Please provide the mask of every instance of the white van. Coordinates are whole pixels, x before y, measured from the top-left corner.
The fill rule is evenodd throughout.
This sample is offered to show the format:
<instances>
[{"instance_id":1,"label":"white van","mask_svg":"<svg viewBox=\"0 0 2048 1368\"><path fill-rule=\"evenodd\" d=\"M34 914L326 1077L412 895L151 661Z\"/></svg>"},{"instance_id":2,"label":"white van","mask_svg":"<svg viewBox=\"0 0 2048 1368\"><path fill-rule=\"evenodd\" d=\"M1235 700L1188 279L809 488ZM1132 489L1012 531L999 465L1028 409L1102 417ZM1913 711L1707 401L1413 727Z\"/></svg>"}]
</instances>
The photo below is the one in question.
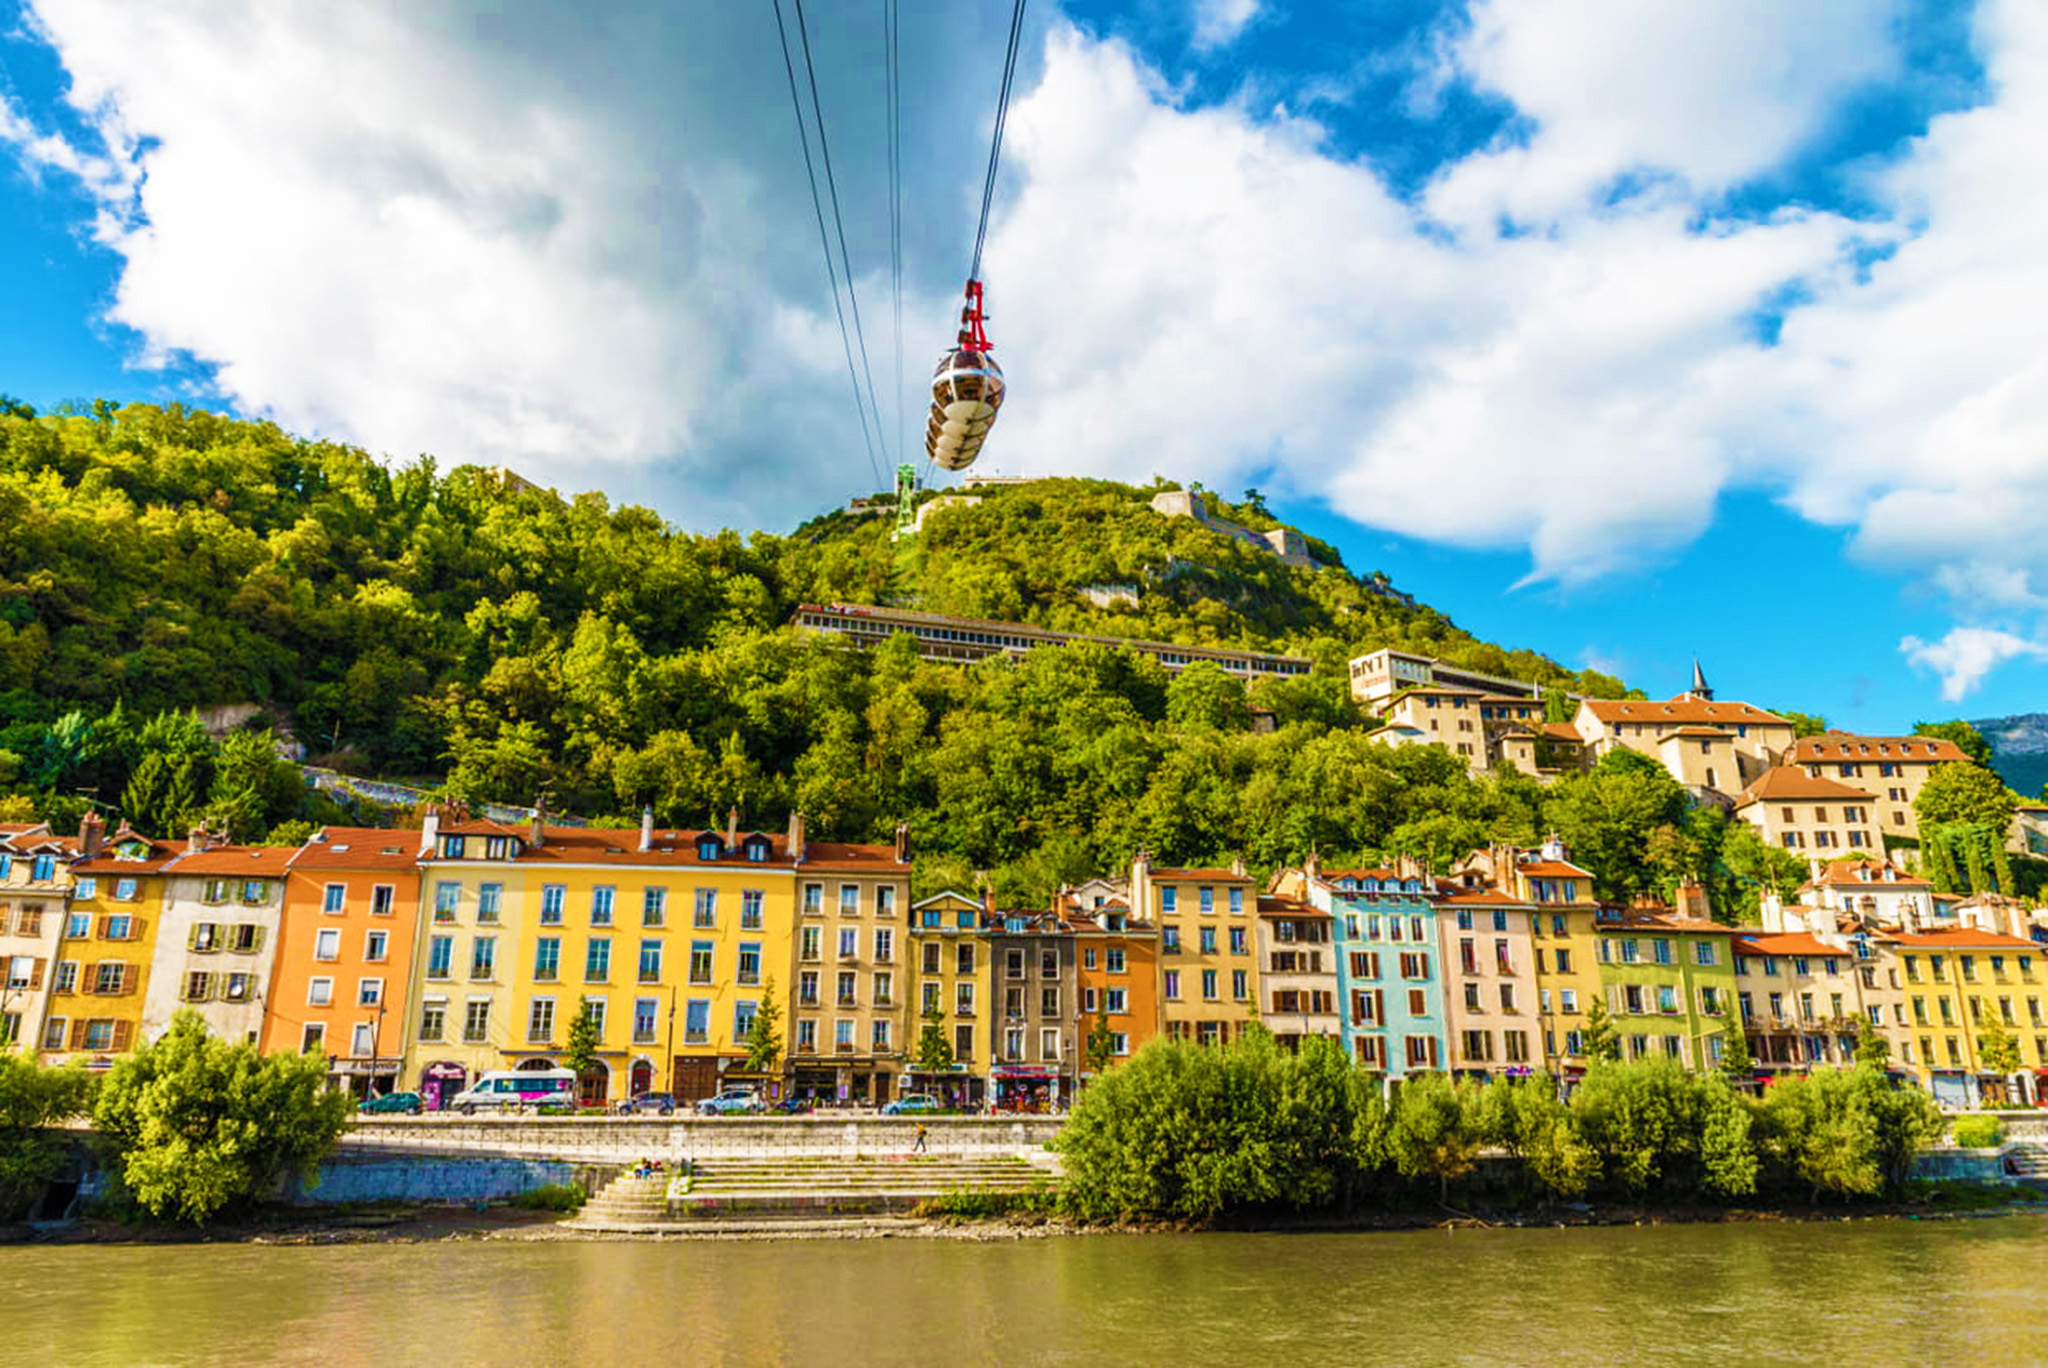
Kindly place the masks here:
<instances>
[{"instance_id":1,"label":"white van","mask_svg":"<svg viewBox=\"0 0 2048 1368\"><path fill-rule=\"evenodd\" d=\"M566 1069L487 1072L479 1077L471 1086L448 1101L447 1107L466 1115L481 1109L518 1109L554 1105L574 1108L577 1101L576 1074Z\"/></svg>"}]
</instances>

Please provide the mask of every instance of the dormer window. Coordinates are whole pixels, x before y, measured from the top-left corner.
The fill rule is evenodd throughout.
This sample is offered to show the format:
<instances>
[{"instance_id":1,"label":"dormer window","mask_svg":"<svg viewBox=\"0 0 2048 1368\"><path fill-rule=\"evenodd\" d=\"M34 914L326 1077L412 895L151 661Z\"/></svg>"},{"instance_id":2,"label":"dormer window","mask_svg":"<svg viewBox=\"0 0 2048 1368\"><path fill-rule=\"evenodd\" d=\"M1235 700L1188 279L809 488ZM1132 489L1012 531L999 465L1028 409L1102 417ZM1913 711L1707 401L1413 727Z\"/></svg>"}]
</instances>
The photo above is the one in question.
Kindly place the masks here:
<instances>
[{"instance_id":1,"label":"dormer window","mask_svg":"<svg viewBox=\"0 0 2048 1368\"><path fill-rule=\"evenodd\" d=\"M493 836L486 839L485 854L487 859L502 860L515 853L511 839L503 836Z\"/></svg>"},{"instance_id":2,"label":"dormer window","mask_svg":"<svg viewBox=\"0 0 2048 1368\"><path fill-rule=\"evenodd\" d=\"M465 856L466 839L459 835L446 835L441 838L440 845L440 856L445 859L461 859Z\"/></svg>"},{"instance_id":3,"label":"dormer window","mask_svg":"<svg viewBox=\"0 0 2048 1368\"><path fill-rule=\"evenodd\" d=\"M1112 932L1123 932L1126 928L1126 918L1121 914L1112 913L1106 916L1107 929Z\"/></svg>"},{"instance_id":4,"label":"dormer window","mask_svg":"<svg viewBox=\"0 0 2048 1368\"><path fill-rule=\"evenodd\" d=\"M745 857L749 862L762 863L768 861L771 851L771 844L766 837L755 835L747 838L744 844Z\"/></svg>"},{"instance_id":5,"label":"dormer window","mask_svg":"<svg viewBox=\"0 0 2048 1368\"><path fill-rule=\"evenodd\" d=\"M1025 930L1025 922L1023 918L1014 917L1005 919L1004 925L1007 932L1014 934L1022 934Z\"/></svg>"},{"instance_id":6,"label":"dormer window","mask_svg":"<svg viewBox=\"0 0 2048 1368\"><path fill-rule=\"evenodd\" d=\"M706 833L697 840L697 858L702 861L710 862L721 859L724 852L722 842L715 836Z\"/></svg>"}]
</instances>

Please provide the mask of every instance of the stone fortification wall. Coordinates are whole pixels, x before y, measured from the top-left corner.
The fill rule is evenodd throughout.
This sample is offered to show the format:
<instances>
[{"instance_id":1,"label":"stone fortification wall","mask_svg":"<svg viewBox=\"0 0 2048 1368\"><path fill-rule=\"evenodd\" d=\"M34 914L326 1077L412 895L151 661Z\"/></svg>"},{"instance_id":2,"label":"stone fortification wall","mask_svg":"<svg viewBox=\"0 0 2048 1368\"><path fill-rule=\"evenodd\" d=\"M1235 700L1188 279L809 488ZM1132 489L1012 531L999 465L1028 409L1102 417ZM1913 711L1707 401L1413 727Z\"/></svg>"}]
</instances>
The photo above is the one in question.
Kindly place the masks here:
<instances>
[{"instance_id":1,"label":"stone fortification wall","mask_svg":"<svg viewBox=\"0 0 2048 1368\"><path fill-rule=\"evenodd\" d=\"M344 1153L478 1155L594 1163L629 1163L644 1156L676 1160L757 1157L854 1157L908 1152L915 1140L918 1118L830 1115L774 1118L531 1117L379 1117L359 1119L343 1138ZM1060 1118L931 1117L923 1119L928 1153L965 1156L1039 1156L1064 1123Z\"/></svg>"}]
</instances>

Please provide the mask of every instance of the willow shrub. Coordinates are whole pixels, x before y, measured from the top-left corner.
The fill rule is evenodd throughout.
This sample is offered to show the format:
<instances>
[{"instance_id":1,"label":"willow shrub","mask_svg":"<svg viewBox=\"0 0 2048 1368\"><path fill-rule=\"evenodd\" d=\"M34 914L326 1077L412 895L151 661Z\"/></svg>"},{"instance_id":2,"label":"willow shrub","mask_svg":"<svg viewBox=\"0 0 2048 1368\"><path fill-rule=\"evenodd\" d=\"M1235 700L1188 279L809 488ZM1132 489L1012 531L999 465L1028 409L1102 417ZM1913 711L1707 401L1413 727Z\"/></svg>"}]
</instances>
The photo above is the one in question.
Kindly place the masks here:
<instances>
[{"instance_id":1,"label":"willow shrub","mask_svg":"<svg viewBox=\"0 0 2048 1368\"><path fill-rule=\"evenodd\" d=\"M1064 1200L1070 1212L1091 1220L1147 1216L1205 1220L1236 1211L1267 1208L1320 1209L1349 1202L1380 1155L1383 1106L1371 1082L1351 1066L1334 1041L1310 1040L1296 1054L1279 1049L1268 1032L1254 1026L1236 1043L1218 1048L1156 1040L1127 1062L1103 1073L1081 1094L1058 1143L1066 1169Z\"/></svg>"},{"instance_id":2,"label":"willow shrub","mask_svg":"<svg viewBox=\"0 0 2048 1368\"><path fill-rule=\"evenodd\" d=\"M101 1085L93 1115L127 1193L153 1217L202 1223L219 1213L270 1198L285 1173L308 1175L333 1148L354 1106L349 1094L326 1089L324 1059L308 1055L262 1055L252 1044L230 1044L211 1035L198 1014L186 1010L174 1017L167 1034L116 1064Z\"/></svg>"}]
</instances>

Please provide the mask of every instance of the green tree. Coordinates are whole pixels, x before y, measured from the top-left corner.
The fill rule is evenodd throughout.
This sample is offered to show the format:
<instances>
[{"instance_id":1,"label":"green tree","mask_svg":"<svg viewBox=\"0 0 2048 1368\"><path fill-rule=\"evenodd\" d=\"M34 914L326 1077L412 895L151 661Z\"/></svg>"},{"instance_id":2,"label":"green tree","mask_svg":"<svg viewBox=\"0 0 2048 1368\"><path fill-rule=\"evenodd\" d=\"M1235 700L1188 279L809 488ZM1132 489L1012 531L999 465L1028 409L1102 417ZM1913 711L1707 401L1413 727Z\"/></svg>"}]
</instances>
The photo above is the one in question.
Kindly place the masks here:
<instances>
[{"instance_id":1,"label":"green tree","mask_svg":"<svg viewBox=\"0 0 2048 1368\"><path fill-rule=\"evenodd\" d=\"M47 1129L90 1108L90 1080L81 1068L44 1068L25 1055L0 1048L0 1220L13 1220L27 1214L63 1161L64 1138Z\"/></svg>"},{"instance_id":2,"label":"green tree","mask_svg":"<svg viewBox=\"0 0 2048 1368\"><path fill-rule=\"evenodd\" d=\"M1936 766L1915 798L1913 806L1921 829L1951 824L1981 824L2002 835L2008 829L2018 801L1996 774L1978 766L1953 763Z\"/></svg>"},{"instance_id":3,"label":"green tree","mask_svg":"<svg viewBox=\"0 0 2048 1368\"><path fill-rule=\"evenodd\" d=\"M915 1068L920 1072L931 1073L948 1072L953 1066L955 1057L953 1049L944 1032L942 1015L935 1005L926 1008L922 1016L922 1025L914 1057Z\"/></svg>"},{"instance_id":4,"label":"green tree","mask_svg":"<svg viewBox=\"0 0 2048 1368\"><path fill-rule=\"evenodd\" d=\"M564 1066L581 1078L596 1071L599 1064L598 1054L601 1041L595 1022L587 1008L575 1014L569 1026L563 1054Z\"/></svg>"},{"instance_id":5,"label":"green tree","mask_svg":"<svg viewBox=\"0 0 2048 1368\"><path fill-rule=\"evenodd\" d=\"M1849 1070L1823 1069L1779 1080L1763 1099L1761 1114L1767 1146L1789 1175L1806 1184L1810 1198L1817 1200L1823 1195L1866 1196L1878 1192L1883 1181L1877 1117L1868 1106L1870 1094L1858 1084L1855 1074Z\"/></svg>"},{"instance_id":6,"label":"green tree","mask_svg":"<svg viewBox=\"0 0 2048 1368\"><path fill-rule=\"evenodd\" d=\"M1485 1141L1498 1147L1525 1165L1530 1175L1557 1197L1578 1197L1599 1175L1599 1159L1578 1135L1568 1111L1551 1080L1540 1078L1491 1080L1481 1089L1477 1101L1478 1124Z\"/></svg>"},{"instance_id":7,"label":"green tree","mask_svg":"<svg viewBox=\"0 0 2048 1368\"><path fill-rule=\"evenodd\" d=\"M1722 1056L1718 1067L1721 1076L1733 1086L1745 1089L1754 1086L1755 1070L1755 1058L1735 1005L1731 1002L1722 1015L1721 1038L1723 1042Z\"/></svg>"},{"instance_id":8,"label":"green tree","mask_svg":"<svg viewBox=\"0 0 2048 1368\"><path fill-rule=\"evenodd\" d=\"M1854 1054L1855 1063L1859 1066L1870 1068L1881 1073L1888 1067L1890 1054L1890 1043L1873 1025L1868 1018L1859 1018Z\"/></svg>"},{"instance_id":9,"label":"green tree","mask_svg":"<svg viewBox=\"0 0 2048 1368\"><path fill-rule=\"evenodd\" d=\"M1423 1073L1403 1080L1394 1095L1386 1138L1387 1151L1397 1172L1411 1180L1435 1179L1440 1202L1448 1199L1448 1184L1470 1172L1484 1139L1478 1125L1470 1090L1457 1085L1441 1073Z\"/></svg>"},{"instance_id":10,"label":"green tree","mask_svg":"<svg viewBox=\"0 0 2048 1368\"><path fill-rule=\"evenodd\" d=\"M1970 760L1988 769L1993 761L1993 750L1989 742L1972 724L1960 719L1934 722L1915 722L1913 729L1913 735L1951 741L1964 751Z\"/></svg>"},{"instance_id":11,"label":"green tree","mask_svg":"<svg viewBox=\"0 0 2048 1368\"><path fill-rule=\"evenodd\" d=\"M2004 1101L2012 1077L2022 1069L2023 1057L2019 1039L2006 1025L1997 1011L1985 1013L1983 1026L1977 1037L1978 1059L1984 1071L1994 1077L1993 1090L1998 1100Z\"/></svg>"},{"instance_id":12,"label":"green tree","mask_svg":"<svg viewBox=\"0 0 2048 1368\"><path fill-rule=\"evenodd\" d=\"M1827 720L1823 716L1785 709L1777 709L1776 714L1792 723L1795 739L1820 735L1828 730Z\"/></svg>"},{"instance_id":13,"label":"green tree","mask_svg":"<svg viewBox=\"0 0 2048 1368\"><path fill-rule=\"evenodd\" d=\"M1114 1034L1111 1030L1106 1016L1096 1015L1085 1041L1085 1060L1090 1071L1098 1075L1112 1065L1116 1059Z\"/></svg>"},{"instance_id":14,"label":"green tree","mask_svg":"<svg viewBox=\"0 0 2048 1368\"><path fill-rule=\"evenodd\" d=\"M1596 998L1588 1007L1583 1043L1588 1062L1619 1062L1621 1055L1620 1037L1603 1003Z\"/></svg>"},{"instance_id":15,"label":"green tree","mask_svg":"<svg viewBox=\"0 0 2048 1368\"><path fill-rule=\"evenodd\" d=\"M748 1052L745 1067L748 1072L773 1075L778 1069L782 1058L783 1043L779 1028L780 1009L772 976L764 982L761 996L744 1041Z\"/></svg>"},{"instance_id":16,"label":"green tree","mask_svg":"<svg viewBox=\"0 0 2048 1368\"><path fill-rule=\"evenodd\" d=\"M112 1151L115 1170L127 1192L150 1215L202 1224L220 1213L267 1199L285 1174L309 1175L334 1146L352 1111L350 1095L326 1088L324 1059L310 1055L261 1055L253 1044L229 1044L210 1035L198 1013L183 1010L174 1017L166 1034L115 1065L102 1082L93 1111L95 1125Z\"/></svg>"}]
</instances>

